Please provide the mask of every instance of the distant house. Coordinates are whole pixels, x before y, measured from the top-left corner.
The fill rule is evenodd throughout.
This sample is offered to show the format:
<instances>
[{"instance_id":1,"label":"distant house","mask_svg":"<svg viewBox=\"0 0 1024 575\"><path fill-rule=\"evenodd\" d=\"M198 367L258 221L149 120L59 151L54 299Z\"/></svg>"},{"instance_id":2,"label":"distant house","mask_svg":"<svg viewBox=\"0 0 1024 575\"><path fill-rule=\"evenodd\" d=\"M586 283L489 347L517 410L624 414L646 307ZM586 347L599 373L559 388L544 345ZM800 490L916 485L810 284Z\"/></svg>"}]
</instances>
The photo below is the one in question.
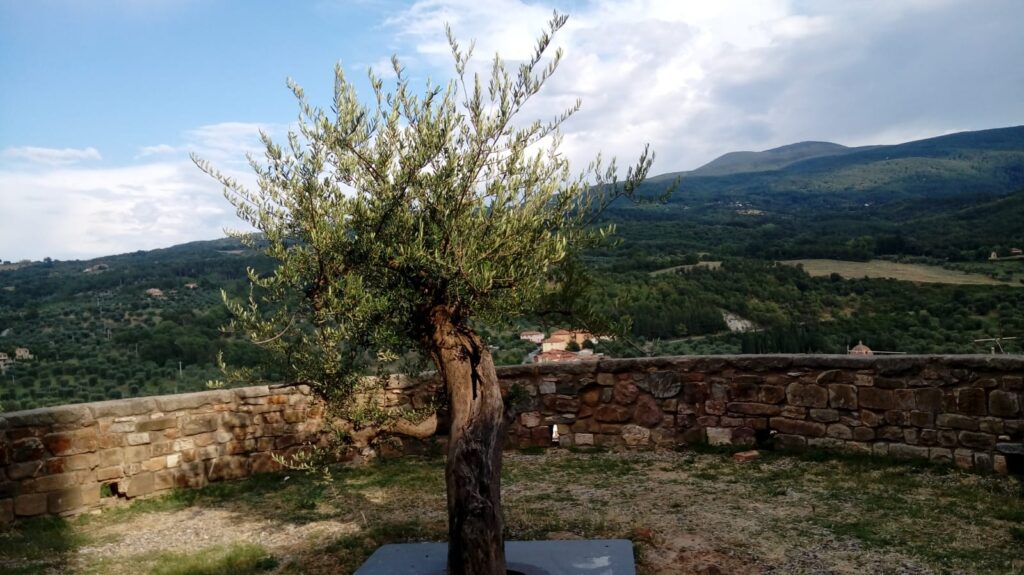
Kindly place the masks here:
<instances>
[{"instance_id":1,"label":"distant house","mask_svg":"<svg viewBox=\"0 0 1024 575\"><path fill-rule=\"evenodd\" d=\"M553 335L552 337L542 340L541 344L542 346L542 352L557 351L563 351L566 349L569 339L565 336L559 336L557 337Z\"/></svg>"},{"instance_id":2,"label":"distant house","mask_svg":"<svg viewBox=\"0 0 1024 575\"><path fill-rule=\"evenodd\" d=\"M193 282L189 282L191 283L186 283L184 286L185 288L191 290L198 289L198 284Z\"/></svg>"},{"instance_id":3,"label":"distant house","mask_svg":"<svg viewBox=\"0 0 1024 575\"><path fill-rule=\"evenodd\" d=\"M543 332L530 330L531 331L524 331L520 333L520 339L532 342L532 343L541 344L544 339L544 335Z\"/></svg>"},{"instance_id":4,"label":"distant house","mask_svg":"<svg viewBox=\"0 0 1024 575\"><path fill-rule=\"evenodd\" d=\"M82 273L96 273L105 271L109 270L109 265L102 263L89 267L85 268Z\"/></svg>"},{"instance_id":5,"label":"distant house","mask_svg":"<svg viewBox=\"0 0 1024 575\"><path fill-rule=\"evenodd\" d=\"M151 297L156 298L164 298L165 296L162 290L155 288L150 288L145 290L145 294Z\"/></svg>"},{"instance_id":6,"label":"distant house","mask_svg":"<svg viewBox=\"0 0 1024 575\"><path fill-rule=\"evenodd\" d=\"M5 369L12 361L8 354L4 352L0 352L0 369Z\"/></svg>"},{"instance_id":7,"label":"distant house","mask_svg":"<svg viewBox=\"0 0 1024 575\"><path fill-rule=\"evenodd\" d=\"M30 352L28 348L20 347L15 349L15 361L22 361L29 360L33 359L33 355Z\"/></svg>"},{"instance_id":8,"label":"distant house","mask_svg":"<svg viewBox=\"0 0 1024 575\"><path fill-rule=\"evenodd\" d=\"M874 353L868 346L864 345L861 340L857 345L852 348L848 348L848 354L851 355L872 356Z\"/></svg>"},{"instance_id":9,"label":"distant house","mask_svg":"<svg viewBox=\"0 0 1024 575\"><path fill-rule=\"evenodd\" d=\"M596 343L597 338L587 331L578 330L572 331L564 329L560 329L553 332L550 337L541 341L542 351L565 350L570 342L575 342L578 346L582 347L587 340Z\"/></svg>"},{"instance_id":10,"label":"distant house","mask_svg":"<svg viewBox=\"0 0 1024 575\"><path fill-rule=\"evenodd\" d=\"M552 350L550 351L543 351L535 356L534 357L534 363L559 363L579 361L580 359L576 353L560 350Z\"/></svg>"},{"instance_id":11,"label":"distant house","mask_svg":"<svg viewBox=\"0 0 1024 575\"><path fill-rule=\"evenodd\" d=\"M1013 256L1019 256L1024 255L1024 250L1023 252L1021 248L1011 248L1010 251L1010 255Z\"/></svg>"}]
</instances>

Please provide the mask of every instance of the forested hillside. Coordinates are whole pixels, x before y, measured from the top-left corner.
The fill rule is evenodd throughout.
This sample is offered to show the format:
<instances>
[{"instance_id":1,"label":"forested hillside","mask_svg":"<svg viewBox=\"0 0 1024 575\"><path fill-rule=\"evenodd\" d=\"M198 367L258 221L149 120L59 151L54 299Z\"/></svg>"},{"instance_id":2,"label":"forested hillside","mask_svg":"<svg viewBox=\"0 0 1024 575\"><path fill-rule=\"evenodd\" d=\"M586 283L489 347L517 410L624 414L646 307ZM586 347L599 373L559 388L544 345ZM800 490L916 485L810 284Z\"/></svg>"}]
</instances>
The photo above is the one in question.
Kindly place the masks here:
<instances>
[{"instance_id":1,"label":"forested hillside","mask_svg":"<svg viewBox=\"0 0 1024 575\"><path fill-rule=\"evenodd\" d=\"M0 271L0 351L14 359L16 347L26 348L33 358L14 362L4 370L0 402L6 410L52 404L202 389L209 379L221 377L215 363L218 351L236 365L255 365L259 354L249 345L220 332L229 319L221 300L221 288L237 295L247 288L245 267L266 268L270 263L231 240L188 243L172 248L107 257L94 260L62 262L46 261Z\"/></svg>"},{"instance_id":2,"label":"forested hillside","mask_svg":"<svg viewBox=\"0 0 1024 575\"><path fill-rule=\"evenodd\" d=\"M594 273L589 303L612 317L632 317L631 337L599 344L599 350L614 356L643 353L806 352L842 353L861 339L875 349L916 353L969 353L989 350L974 339L1024 335L1024 260L1012 256L1024 242L1024 127L957 134L894 146L850 148L824 142L806 142L767 151L730 153L695 171L650 178L644 190L657 195L678 176L681 186L666 204L615 205L604 216L618 227L619 245L589 252L587 260ZM8 363L3 373L0 401L4 410L82 401L202 389L209 380L222 377L215 363L220 351L230 365L257 369L257 377L277 379L273 366L260 365L261 354L241 338L220 331L228 319L219 291L242 296L248 289L245 268L268 269L273 263L229 239L81 261L46 261L0 267L0 351L14 359L16 348L26 348L34 357ZM820 258L864 262L879 258L946 268L954 283L917 283L836 273L816 278L781 260ZM515 336L520 327L547 327L538 319L523 318L518 326L481 326L500 363L518 363L532 347ZM956 275L966 272L997 280L998 285L957 285ZM726 316L747 321L752 331L732 333ZM1021 340L1006 340L1006 350L1021 353Z\"/></svg>"}]
</instances>

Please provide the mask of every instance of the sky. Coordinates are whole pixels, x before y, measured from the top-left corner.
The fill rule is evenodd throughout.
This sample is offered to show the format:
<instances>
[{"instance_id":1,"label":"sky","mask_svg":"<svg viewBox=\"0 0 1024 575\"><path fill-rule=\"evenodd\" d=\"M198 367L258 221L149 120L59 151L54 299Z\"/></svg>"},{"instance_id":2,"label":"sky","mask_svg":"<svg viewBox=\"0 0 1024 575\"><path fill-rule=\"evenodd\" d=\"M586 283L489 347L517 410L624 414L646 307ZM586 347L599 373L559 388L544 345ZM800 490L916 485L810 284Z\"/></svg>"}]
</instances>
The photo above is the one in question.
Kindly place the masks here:
<instances>
[{"instance_id":1,"label":"sky","mask_svg":"<svg viewBox=\"0 0 1024 575\"><path fill-rule=\"evenodd\" d=\"M560 69L526 112L547 119L579 97L584 107L564 127L563 151L580 170L599 153L628 165L648 142L658 155L651 174L693 169L731 150L761 150L805 140L823 140L848 145L891 144L960 131L1024 124L1024 2L1017 0L799 0L718 1L694 0L525 1L519 0L296 0L0 0L0 260L84 259L219 237L241 225L218 185L189 161L191 151L252 186L245 153L260 155L259 130L281 139L299 112L285 79L298 81L312 102L329 108L336 62L370 103L366 71L371 67L389 80L390 57L397 54L417 87L452 77L452 65L444 35L446 21L461 41L476 40L476 57L482 67L498 52L511 64L526 57L554 9L571 16L554 43L566 51Z\"/></svg>"}]
</instances>

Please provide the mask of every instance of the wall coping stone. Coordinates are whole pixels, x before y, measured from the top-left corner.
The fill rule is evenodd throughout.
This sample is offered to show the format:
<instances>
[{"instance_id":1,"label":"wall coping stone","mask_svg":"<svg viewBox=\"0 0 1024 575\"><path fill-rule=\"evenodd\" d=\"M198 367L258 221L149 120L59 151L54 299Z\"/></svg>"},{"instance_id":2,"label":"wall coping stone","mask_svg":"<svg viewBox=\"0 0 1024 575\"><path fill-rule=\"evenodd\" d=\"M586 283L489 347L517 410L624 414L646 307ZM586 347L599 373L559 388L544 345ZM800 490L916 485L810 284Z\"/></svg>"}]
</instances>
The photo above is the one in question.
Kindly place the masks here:
<instances>
[{"instance_id":1,"label":"wall coping stone","mask_svg":"<svg viewBox=\"0 0 1024 575\"><path fill-rule=\"evenodd\" d=\"M562 363L528 364L496 367L499 380L561 374L581 374L616 373L634 370L654 370L668 368L689 368L693 370L721 369L727 367L753 371L790 368L849 369L874 369L879 375L896 374L918 367L936 365L951 368L981 369L1024 372L1024 356L1006 355L928 355L864 356L813 354L782 354L752 355L703 355L605 359ZM231 400L226 394L234 394L240 398L259 398L275 393L290 393L311 394L307 385L275 384L142 397L39 408L28 410L0 413L0 428L82 422L91 418L127 416L182 409L190 409L213 403L224 403ZM392 389L408 388L415 379L397 375L387 386ZM432 379L436 373L429 371L421 374L421 379Z\"/></svg>"}]
</instances>

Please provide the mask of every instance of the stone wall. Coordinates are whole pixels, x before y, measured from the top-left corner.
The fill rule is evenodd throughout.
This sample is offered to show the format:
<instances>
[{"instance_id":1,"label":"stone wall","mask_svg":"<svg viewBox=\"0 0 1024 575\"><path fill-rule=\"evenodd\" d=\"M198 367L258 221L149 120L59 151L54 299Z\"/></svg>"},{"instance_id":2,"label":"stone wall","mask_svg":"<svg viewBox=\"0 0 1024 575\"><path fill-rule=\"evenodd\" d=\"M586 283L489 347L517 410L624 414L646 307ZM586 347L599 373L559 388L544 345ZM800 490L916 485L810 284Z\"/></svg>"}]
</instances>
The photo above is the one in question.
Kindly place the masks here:
<instances>
[{"instance_id":1,"label":"stone wall","mask_svg":"<svg viewBox=\"0 0 1024 575\"><path fill-rule=\"evenodd\" d=\"M0 521L9 522L13 516L33 516L47 513L69 515L115 503L119 500L164 492L176 487L195 488L212 481L237 478L279 468L271 453L289 454L308 441L319 441L323 411L304 386L273 388L264 386L63 406L0 414Z\"/></svg>"},{"instance_id":2,"label":"stone wall","mask_svg":"<svg viewBox=\"0 0 1024 575\"><path fill-rule=\"evenodd\" d=\"M994 356L897 356L881 357L780 355L750 356L671 357L505 368L501 374L519 413L510 430L510 446L552 445L554 435L559 445L622 447L663 446L702 442L720 445L846 449L875 454L949 462L964 468L1019 472L1024 450L1024 357Z\"/></svg>"},{"instance_id":3,"label":"stone wall","mask_svg":"<svg viewBox=\"0 0 1024 575\"><path fill-rule=\"evenodd\" d=\"M504 367L498 373L515 415L509 429L508 447L589 445L623 448L669 447L701 442L742 446L838 448L899 457L920 457L983 470L1024 472L1024 357L990 356L919 356L877 357L779 355L747 356L666 357ZM0 521L46 513L70 515L130 498L278 469L272 454L291 455L305 444L323 441L324 410L305 387L256 387L75 405L0 414ZM439 387L435 380L393 377L385 391L384 405L421 407L433 398ZM400 437L376 442L372 432L354 430L355 448L393 454L412 451L423 442Z\"/></svg>"}]
</instances>

